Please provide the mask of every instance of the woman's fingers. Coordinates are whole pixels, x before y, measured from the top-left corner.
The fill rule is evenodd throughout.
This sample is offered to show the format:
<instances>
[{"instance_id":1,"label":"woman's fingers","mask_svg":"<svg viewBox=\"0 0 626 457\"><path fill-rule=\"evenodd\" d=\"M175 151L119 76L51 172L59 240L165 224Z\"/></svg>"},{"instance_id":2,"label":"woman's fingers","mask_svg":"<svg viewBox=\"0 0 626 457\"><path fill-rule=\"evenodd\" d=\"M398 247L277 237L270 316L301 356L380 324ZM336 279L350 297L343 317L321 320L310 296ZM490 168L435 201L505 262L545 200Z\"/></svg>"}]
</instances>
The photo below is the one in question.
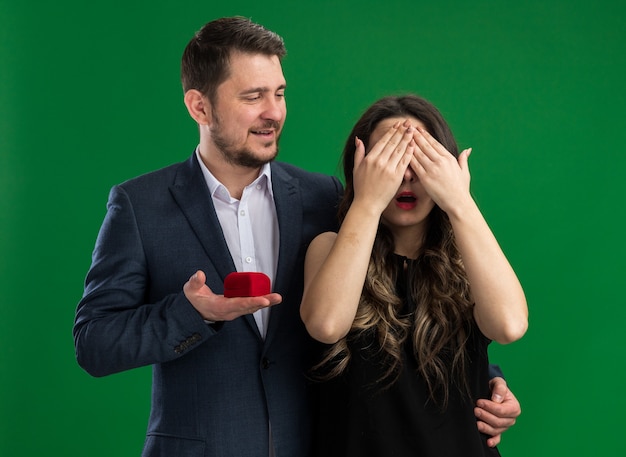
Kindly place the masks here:
<instances>
[{"instance_id":1,"label":"woman's fingers","mask_svg":"<svg viewBox=\"0 0 626 457\"><path fill-rule=\"evenodd\" d=\"M414 127L407 123L400 122L396 122L365 154L363 143L360 139L355 139L355 166L353 175L355 195L355 200L364 201L372 208L383 210L396 193L402 181L405 172L412 158L415 147L413 140Z\"/></svg>"},{"instance_id":2,"label":"woman's fingers","mask_svg":"<svg viewBox=\"0 0 626 457\"><path fill-rule=\"evenodd\" d=\"M419 128L415 130L413 138L418 147L423 159L427 159L428 161L435 162L442 159L447 159L452 156L447 149L442 145L424 129Z\"/></svg>"}]
</instances>

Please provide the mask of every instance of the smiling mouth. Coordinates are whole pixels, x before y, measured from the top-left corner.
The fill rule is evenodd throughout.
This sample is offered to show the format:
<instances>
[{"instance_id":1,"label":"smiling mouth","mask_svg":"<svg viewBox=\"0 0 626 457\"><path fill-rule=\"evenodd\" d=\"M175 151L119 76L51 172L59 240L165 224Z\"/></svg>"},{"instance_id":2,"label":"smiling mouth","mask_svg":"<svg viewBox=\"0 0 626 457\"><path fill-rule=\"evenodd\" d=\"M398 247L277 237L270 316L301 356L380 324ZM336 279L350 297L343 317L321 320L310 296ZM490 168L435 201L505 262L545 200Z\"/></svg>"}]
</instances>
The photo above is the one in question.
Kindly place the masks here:
<instances>
[{"instance_id":1,"label":"smiling mouth","mask_svg":"<svg viewBox=\"0 0 626 457\"><path fill-rule=\"evenodd\" d=\"M279 123L273 122L268 122L260 128L256 129L251 129L250 132L255 135L270 136L277 135L280 127Z\"/></svg>"}]
</instances>

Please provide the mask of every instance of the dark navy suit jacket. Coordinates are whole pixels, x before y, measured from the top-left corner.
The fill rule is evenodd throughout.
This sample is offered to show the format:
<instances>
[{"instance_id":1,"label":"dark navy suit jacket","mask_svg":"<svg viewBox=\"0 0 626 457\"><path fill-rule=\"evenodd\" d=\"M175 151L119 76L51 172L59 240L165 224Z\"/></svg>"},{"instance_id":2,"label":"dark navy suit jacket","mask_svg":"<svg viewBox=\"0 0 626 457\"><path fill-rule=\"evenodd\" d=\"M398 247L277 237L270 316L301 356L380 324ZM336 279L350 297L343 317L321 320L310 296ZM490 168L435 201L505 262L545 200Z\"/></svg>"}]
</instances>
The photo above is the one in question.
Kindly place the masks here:
<instances>
[{"instance_id":1,"label":"dark navy suit jacket","mask_svg":"<svg viewBox=\"0 0 626 457\"><path fill-rule=\"evenodd\" d=\"M224 276L235 270L204 179L194 153L189 160L131 180L113 188L109 196L108 211L98 236L86 282L84 295L77 308L74 335L78 362L91 375L100 376L148 365L153 366L152 407L143 455L172 457L201 456L267 457L269 422L272 427L276 457L306 457L310 450L309 386L306 379L311 342L299 317L299 307L303 285L303 261L308 244L319 233L336 229L336 206L343 189L336 178L310 173L283 163L272 163L272 182L280 232L280 247L276 277L272 289L283 296L283 302L272 308L266 339L262 340L253 317L248 315L222 324L207 325L182 293L182 286L197 269L206 272L208 286L217 294L222 293Z\"/></svg>"}]
</instances>

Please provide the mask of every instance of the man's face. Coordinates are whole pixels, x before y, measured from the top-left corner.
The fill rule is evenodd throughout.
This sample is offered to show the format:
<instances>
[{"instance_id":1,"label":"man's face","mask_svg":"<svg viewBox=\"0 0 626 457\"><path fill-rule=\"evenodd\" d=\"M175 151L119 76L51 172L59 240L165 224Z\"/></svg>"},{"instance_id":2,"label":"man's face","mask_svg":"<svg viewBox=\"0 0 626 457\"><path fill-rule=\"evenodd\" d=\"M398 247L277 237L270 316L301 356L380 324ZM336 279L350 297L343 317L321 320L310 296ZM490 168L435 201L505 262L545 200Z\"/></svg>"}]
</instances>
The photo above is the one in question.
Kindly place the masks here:
<instances>
[{"instance_id":1,"label":"man's face","mask_svg":"<svg viewBox=\"0 0 626 457\"><path fill-rule=\"evenodd\" d=\"M224 159L230 163L241 166L256 168L274 159L278 152L278 143L286 115L286 105L284 95L286 83L278 57L259 54L234 53L230 60L230 77L218 87L215 101L212 107L212 120L210 127L211 140L222 154Z\"/></svg>"}]
</instances>

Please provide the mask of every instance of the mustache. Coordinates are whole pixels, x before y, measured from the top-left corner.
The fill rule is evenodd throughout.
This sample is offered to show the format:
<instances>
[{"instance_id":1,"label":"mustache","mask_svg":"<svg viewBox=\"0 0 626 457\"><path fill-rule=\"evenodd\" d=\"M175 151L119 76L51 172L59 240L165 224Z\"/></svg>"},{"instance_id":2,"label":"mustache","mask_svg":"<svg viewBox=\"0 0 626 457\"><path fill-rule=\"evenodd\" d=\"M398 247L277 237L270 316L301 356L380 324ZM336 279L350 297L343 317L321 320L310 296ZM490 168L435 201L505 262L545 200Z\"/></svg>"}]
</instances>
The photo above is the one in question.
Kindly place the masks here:
<instances>
[{"instance_id":1,"label":"mustache","mask_svg":"<svg viewBox=\"0 0 626 457\"><path fill-rule=\"evenodd\" d=\"M260 126L254 127L250 130L255 130L255 131L267 129L273 129L277 131L281 130L280 129L280 123L276 121L271 120L267 120Z\"/></svg>"}]
</instances>

